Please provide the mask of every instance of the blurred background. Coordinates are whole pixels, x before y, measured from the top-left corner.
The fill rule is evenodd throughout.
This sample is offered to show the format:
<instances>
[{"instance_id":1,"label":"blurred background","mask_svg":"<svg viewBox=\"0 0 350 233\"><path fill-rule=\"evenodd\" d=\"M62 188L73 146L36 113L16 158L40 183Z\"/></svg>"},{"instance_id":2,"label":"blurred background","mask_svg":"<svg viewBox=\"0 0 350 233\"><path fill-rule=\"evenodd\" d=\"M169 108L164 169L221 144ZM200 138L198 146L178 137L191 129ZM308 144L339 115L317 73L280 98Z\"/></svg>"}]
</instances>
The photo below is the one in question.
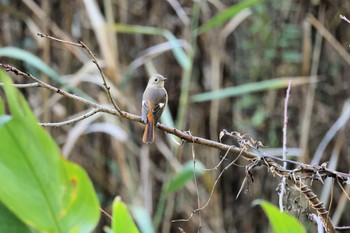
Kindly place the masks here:
<instances>
[{"instance_id":1,"label":"blurred background","mask_svg":"<svg viewBox=\"0 0 350 233\"><path fill-rule=\"evenodd\" d=\"M289 80L292 80L291 94L288 105L288 124L287 145L290 159L313 164L329 161L328 168L348 173L350 168L349 147L344 140L350 136L348 121L350 109L349 100L350 24L341 19L340 14L350 18L350 2L341 0L284 0L246 1L206 0L187 1L177 0L158 1L150 0L73 0L0 0L0 61L14 66L60 88L68 88L72 92L103 105L110 105L102 84L100 73L87 52L81 48L38 37L38 32L75 42L81 40L92 50L108 79L113 97L121 109L140 116L142 94L151 73L158 72L167 77L166 87L169 97L168 108L161 122L194 135L218 141L220 130L237 131L262 142L268 154L281 155L284 99ZM87 171L97 192L103 209L109 213L113 199L118 195L127 203L138 224L145 226L137 216L147 216L153 223L156 232L196 232L201 225L202 232L269 232L269 227L261 209L251 205L255 199L265 199L277 205L279 178L273 176L263 167L253 170L254 182L236 198L244 178L246 161L240 158L236 165L229 167L218 181L208 206L188 221L171 223L172 220L188 218L193 210L198 207L198 194L201 206L206 203L219 174L236 156L229 154L216 170L202 171L203 175L198 178L198 188L192 180L183 188L165 195L164 191L172 178L192 162L194 154L200 167L213 168L218 164L225 153L199 145L177 144L178 140L157 129L155 143L151 145L142 144L143 125L107 114L98 114L74 124L47 129L58 144L66 158L79 164ZM87 113L88 107L40 88L21 89L40 122L61 122ZM350 213L347 209L348 202L337 182L328 179L324 184L314 182L309 184L329 209L335 225L350 225ZM316 227L306 218L311 209L300 195L288 185L285 207L301 220L310 232L316 232ZM110 219L104 214L95 232L104 232L103 227L110 224ZM22 77L12 76L15 83L31 82Z\"/></svg>"}]
</instances>

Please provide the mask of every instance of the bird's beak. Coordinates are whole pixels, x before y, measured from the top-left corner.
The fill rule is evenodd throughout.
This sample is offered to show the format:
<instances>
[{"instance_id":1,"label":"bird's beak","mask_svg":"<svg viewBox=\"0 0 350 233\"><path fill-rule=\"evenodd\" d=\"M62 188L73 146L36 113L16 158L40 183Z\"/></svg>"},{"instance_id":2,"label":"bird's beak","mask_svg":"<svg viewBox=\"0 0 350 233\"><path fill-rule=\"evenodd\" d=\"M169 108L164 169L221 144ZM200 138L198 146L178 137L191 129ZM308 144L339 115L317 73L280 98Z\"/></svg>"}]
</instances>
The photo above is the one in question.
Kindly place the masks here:
<instances>
[{"instance_id":1,"label":"bird's beak","mask_svg":"<svg viewBox=\"0 0 350 233\"><path fill-rule=\"evenodd\" d=\"M164 78L163 76L163 81L166 81L167 79L168 78Z\"/></svg>"}]
</instances>

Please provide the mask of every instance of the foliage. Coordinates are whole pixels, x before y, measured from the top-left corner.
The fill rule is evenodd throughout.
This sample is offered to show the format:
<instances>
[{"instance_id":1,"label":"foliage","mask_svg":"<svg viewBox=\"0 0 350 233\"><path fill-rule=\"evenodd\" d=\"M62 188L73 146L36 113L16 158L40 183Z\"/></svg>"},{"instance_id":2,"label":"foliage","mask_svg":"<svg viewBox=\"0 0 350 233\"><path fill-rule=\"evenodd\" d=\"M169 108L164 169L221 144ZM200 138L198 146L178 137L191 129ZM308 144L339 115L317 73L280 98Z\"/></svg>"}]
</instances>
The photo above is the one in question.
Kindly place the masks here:
<instances>
[{"instance_id":1,"label":"foliage","mask_svg":"<svg viewBox=\"0 0 350 233\"><path fill-rule=\"evenodd\" d=\"M116 198L113 203L113 213L112 228L115 233L120 233L124 232L133 233L139 233L139 231L136 226L132 219L132 218L128 210L126 205L119 199L121 198Z\"/></svg>"},{"instance_id":2,"label":"foliage","mask_svg":"<svg viewBox=\"0 0 350 233\"><path fill-rule=\"evenodd\" d=\"M6 74L1 70L0 79L4 84L10 115L6 115L3 102L0 111L0 136L1 140L0 147L0 176L7 178L0 180L0 201L23 222L40 232L80 232L84 233L92 231L96 225L100 215L99 204L92 185L85 171L75 164L64 159L60 154L58 147L47 132L39 126L36 119L25 100L11 84ZM12 222L2 224L3 228ZM7 215L5 211L1 213Z\"/></svg>"},{"instance_id":3,"label":"foliage","mask_svg":"<svg viewBox=\"0 0 350 233\"><path fill-rule=\"evenodd\" d=\"M22 222L8 209L2 204L0 204L0 232L6 232L25 233L32 233L28 226L27 226Z\"/></svg>"},{"instance_id":4,"label":"foliage","mask_svg":"<svg viewBox=\"0 0 350 233\"><path fill-rule=\"evenodd\" d=\"M256 200L255 202L254 200L254 205L260 205L263 209L269 220L272 226L273 230L274 233L306 233L306 231L302 224L293 216L286 213L281 213L278 208L266 201L260 200Z\"/></svg>"}]
</instances>

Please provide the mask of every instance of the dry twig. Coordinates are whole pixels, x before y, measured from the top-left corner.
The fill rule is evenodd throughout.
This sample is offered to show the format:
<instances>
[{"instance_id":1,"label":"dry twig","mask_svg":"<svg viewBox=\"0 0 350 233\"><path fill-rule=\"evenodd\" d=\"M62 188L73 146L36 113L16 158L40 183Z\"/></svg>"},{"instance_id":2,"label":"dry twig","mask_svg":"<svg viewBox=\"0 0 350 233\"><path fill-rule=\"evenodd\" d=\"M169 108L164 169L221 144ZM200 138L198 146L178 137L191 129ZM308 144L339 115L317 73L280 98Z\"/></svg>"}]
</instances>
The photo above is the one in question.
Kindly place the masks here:
<instances>
[{"instance_id":1,"label":"dry twig","mask_svg":"<svg viewBox=\"0 0 350 233\"><path fill-rule=\"evenodd\" d=\"M103 86L105 87L107 95L110 101L119 114L122 115L122 112L112 97L111 93L110 92L110 88L107 84L107 82L104 74L95 56L89 48L81 41L78 42L80 43L69 42L71 41L62 40L58 38L41 33L37 33L37 35L43 38L45 38L58 42L62 43L79 47L84 48L89 53L93 60L93 63L95 63L101 75L102 81L103 79Z\"/></svg>"},{"instance_id":2,"label":"dry twig","mask_svg":"<svg viewBox=\"0 0 350 233\"><path fill-rule=\"evenodd\" d=\"M286 155L287 151L286 152L287 136L287 132L288 116L287 112L288 108L288 103L290 94L290 90L292 81L290 79L286 93L285 101L284 106L284 112L283 131L283 149L282 156L284 160L286 159ZM280 190L279 191L279 203L280 211L283 212L284 208L283 201L283 197L285 193L286 177L282 177L282 179L279 186ZM287 162L283 162L283 167L285 170L287 166Z\"/></svg>"}]
</instances>

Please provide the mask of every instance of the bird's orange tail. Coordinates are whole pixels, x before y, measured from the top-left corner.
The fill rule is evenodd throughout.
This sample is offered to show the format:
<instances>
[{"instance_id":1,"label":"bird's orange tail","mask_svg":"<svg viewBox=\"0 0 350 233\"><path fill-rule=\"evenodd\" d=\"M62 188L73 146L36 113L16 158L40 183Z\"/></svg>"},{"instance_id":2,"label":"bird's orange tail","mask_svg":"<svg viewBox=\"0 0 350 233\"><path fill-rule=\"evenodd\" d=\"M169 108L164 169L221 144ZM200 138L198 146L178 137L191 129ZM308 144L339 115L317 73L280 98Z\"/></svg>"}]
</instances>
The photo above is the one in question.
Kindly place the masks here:
<instances>
[{"instance_id":1,"label":"bird's orange tail","mask_svg":"<svg viewBox=\"0 0 350 233\"><path fill-rule=\"evenodd\" d=\"M153 143L154 141L154 126L151 122L147 122L145 128L142 140L143 140L144 143Z\"/></svg>"}]
</instances>

